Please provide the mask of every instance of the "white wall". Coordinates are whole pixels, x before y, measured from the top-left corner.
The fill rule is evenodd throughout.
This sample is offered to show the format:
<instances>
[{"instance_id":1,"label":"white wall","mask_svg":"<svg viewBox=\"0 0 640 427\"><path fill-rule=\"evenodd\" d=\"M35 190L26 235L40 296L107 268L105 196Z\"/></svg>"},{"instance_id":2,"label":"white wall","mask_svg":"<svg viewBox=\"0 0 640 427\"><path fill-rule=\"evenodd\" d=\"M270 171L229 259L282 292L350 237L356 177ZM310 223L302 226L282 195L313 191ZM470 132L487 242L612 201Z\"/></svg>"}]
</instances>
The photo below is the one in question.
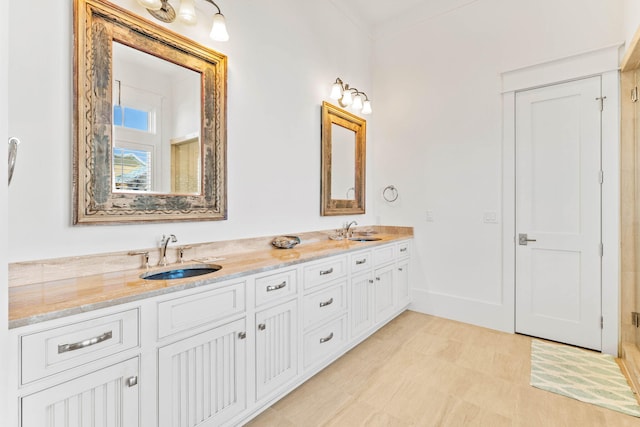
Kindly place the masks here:
<instances>
[{"instance_id":1,"label":"white wall","mask_svg":"<svg viewBox=\"0 0 640 427\"><path fill-rule=\"evenodd\" d=\"M637 0L623 0L624 8L624 24L625 38L627 47L638 29L640 22L640 2Z\"/></svg>"},{"instance_id":2,"label":"white wall","mask_svg":"<svg viewBox=\"0 0 640 427\"><path fill-rule=\"evenodd\" d=\"M430 313L504 330L513 330L512 317L496 315L512 306L512 301L505 301L502 274L502 225L483 223L483 212L497 212L499 223L502 199L501 120L500 72L601 47L623 41L622 18L622 1L578 0L529 2L525 1L482 0L427 20L416 20L410 25L387 25L377 34L374 56L374 88L378 99L374 132L377 145L374 163L375 170L376 212L382 223L401 223L415 226L416 237L415 308ZM401 195L395 204L385 203L378 195L388 183L397 186ZM427 210L432 211L434 222L426 222Z\"/></svg>"},{"instance_id":3,"label":"white wall","mask_svg":"<svg viewBox=\"0 0 640 427\"><path fill-rule=\"evenodd\" d=\"M7 71L8 55L8 43L9 11L8 2L0 2L0 142L0 177L7 177L7 147L6 142L9 136L8 131L8 75ZM8 276L7 267L8 239L2 238L0 242L0 366L7 366L8 360L8 316ZM6 236L8 229L7 187L4 185L4 181L0 178L0 235ZM8 385L8 374L7 369L0 369L0 414L6 414L9 400ZM13 419L13 416L4 416L5 421Z\"/></svg>"},{"instance_id":4,"label":"white wall","mask_svg":"<svg viewBox=\"0 0 640 427\"><path fill-rule=\"evenodd\" d=\"M72 226L72 2L61 2L54 7L47 0L34 0L29 2L11 2L9 68L10 132L23 140L20 163L10 193L9 229L10 262L150 247L154 246L162 234L175 233L181 243L223 240L338 227L346 218L320 217L320 104L327 97L331 84L338 76L372 96L371 40L327 1L272 0L268 2L220 1L232 39L225 44L208 40L209 21L215 8L201 0L197 2L201 23L194 28L172 24L173 28L229 56L228 99L228 221L117 226ZM373 223L371 195L369 191L366 215L354 217L362 224ZM115 2L152 19L134 0L119 0ZM369 135L369 153L373 153L374 139Z\"/></svg>"}]
</instances>

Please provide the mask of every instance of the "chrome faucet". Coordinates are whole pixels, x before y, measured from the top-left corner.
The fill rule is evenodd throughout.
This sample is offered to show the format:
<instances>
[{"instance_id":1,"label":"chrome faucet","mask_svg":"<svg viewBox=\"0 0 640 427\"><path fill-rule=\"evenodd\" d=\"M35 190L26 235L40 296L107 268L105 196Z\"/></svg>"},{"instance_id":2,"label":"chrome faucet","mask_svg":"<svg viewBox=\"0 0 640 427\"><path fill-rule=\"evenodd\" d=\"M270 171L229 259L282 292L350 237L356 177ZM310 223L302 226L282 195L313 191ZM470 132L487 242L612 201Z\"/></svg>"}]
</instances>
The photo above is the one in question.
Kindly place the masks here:
<instances>
[{"instance_id":1,"label":"chrome faucet","mask_svg":"<svg viewBox=\"0 0 640 427\"><path fill-rule=\"evenodd\" d=\"M350 230L351 226L356 225L358 225L358 223L354 220L350 222L346 222L343 227L343 233L345 238L350 238L352 233Z\"/></svg>"},{"instance_id":2,"label":"chrome faucet","mask_svg":"<svg viewBox=\"0 0 640 427\"><path fill-rule=\"evenodd\" d=\"M163 235L162 239L160 243L160 259L158 265L161 266L166 266L167 264L166 253L167 247L170 241L174 243L177 242L177 237L173 234L171 234L168 236Z\"/></svg>"}]
</instances>

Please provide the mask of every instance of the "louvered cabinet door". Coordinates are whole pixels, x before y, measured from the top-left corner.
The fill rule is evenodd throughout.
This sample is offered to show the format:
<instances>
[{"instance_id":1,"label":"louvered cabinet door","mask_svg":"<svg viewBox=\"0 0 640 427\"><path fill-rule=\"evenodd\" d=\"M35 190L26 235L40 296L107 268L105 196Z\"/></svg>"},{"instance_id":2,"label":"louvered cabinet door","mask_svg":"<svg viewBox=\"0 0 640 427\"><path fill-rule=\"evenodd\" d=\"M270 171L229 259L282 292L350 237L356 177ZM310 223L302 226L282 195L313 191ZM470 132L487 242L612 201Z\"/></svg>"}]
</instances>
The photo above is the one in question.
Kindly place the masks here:
<instances>
[{"instance_id":1,"label":"louvered cabinet door","mask_svg":"<svg viewBox=\"0 0 640 427\"><path fill-rule=\"evenodd\" d=\"M138 367L138 358L134 358L75 379L22 398L22 427L133 427L139 425L139 387L137 383Z\"/></svg>"},{"instance_id":2,"label":"louvered cabinet door","mask_svg":"<svg viewBox=\"0 0 640 427\"><path fill-rule=\"evenodd\" d=\"M297 301L295 300L256 313L256 398L259 400L297 375L298 358L298 340Z\"/></svg>"},{"instance_id":3,"label":"louvered cabinet door","mask_svg":"<svg viewBox=\"0 0 640 427\"><path fill-rule=\"evenodd\" d=\"M159 427L170 427L219 426L246 409L246 341L245 320L241 319L163 347L159 349L158 369L159 369L158 383Z\"/></svg>"}]
</instances>

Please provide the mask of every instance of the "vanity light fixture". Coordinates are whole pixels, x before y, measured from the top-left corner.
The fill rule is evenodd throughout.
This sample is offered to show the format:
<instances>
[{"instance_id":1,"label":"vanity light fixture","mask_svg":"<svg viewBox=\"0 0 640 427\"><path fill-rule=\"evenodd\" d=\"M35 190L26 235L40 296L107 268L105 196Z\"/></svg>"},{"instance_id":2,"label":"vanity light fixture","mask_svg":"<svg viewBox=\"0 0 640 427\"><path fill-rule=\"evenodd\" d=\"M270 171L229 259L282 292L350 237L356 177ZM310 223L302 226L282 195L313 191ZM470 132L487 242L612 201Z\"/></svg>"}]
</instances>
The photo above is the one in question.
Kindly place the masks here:
<instances>
[{"instance_id":1,"label":"vanity light fixture","mask_svg":"<svg viewBox=\"0 0 640 427\"><path fill-rule=\"evenodd\" d=\"M332 99L337 100L341 107L346 107L350 106L356 110L360 110L361 114L366 115L372 113L371 103L365 93L344 83L338 76L332 86L330 97Z\"/></svg>"},{"instance_id":2,"label":"vanity light fixture","mask_svg":"<svg viewBox=\"0 0 640 427\"><path fill-rule=\"evenodd\" d=\"M146 8L153 17L165 23L172 23L177 17L182 22L189 25L195 25L197 21L197 17L194 0L180 0L180 4L177 15L175 10L168 0L137 0L140 5ZM209 37L215 41L229 41L229 35L227 31L225 18L217 4L212 0L204 0L212 4L217 10L213 17L212 29Z\"/></svg>"}]
</instances>

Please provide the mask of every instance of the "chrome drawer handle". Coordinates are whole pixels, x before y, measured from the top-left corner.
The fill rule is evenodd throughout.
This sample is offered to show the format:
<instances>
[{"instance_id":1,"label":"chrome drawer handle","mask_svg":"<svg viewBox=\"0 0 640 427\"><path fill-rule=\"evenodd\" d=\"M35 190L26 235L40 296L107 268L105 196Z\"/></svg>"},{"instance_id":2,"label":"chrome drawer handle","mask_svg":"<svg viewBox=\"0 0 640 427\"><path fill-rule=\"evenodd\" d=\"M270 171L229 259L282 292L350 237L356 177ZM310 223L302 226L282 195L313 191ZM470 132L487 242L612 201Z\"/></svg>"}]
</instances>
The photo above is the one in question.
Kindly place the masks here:
<instances>
[{"instance_id":1,"label":"chrome drawer handle","mask_svg":"<svg viewBox=\"0 0 640 427\"><path fill-rule=\"evenodd\" d=\"M138 384L138 377L136 376L131 376L133 377L129 377L126 381L126 385L129 387L132 387Z\"/></svg>"},{"instance_id":2,"label":"chrome drawer handle","mask_svg":"<svg viewBox=\"0 0 640 427\"><path fill-rule=\"evenodd\" d=\"M262 323L264 324L259 324L258 327L258 329L262 331L266 329L266 324Z\"/></svg>"},{"instance_id":3,"label":"chrome drawer handle","mask_svg":"<svg viewBox=\"0 0 640 427\"><path fill-rule=\"evenodd\" d=\"M356 265L361 265L366 263L366 259L361 259L363 260L356 260L356 264L355 262Z\"/></svg>"},{"instance_id":4,"label":"chrome drawer handle","mask_svg":"<svg viewBox=\"0 0 640 427\"><path fill-rule=\"evenodd\" d=\"M278 290L283 288L286 287L286 281L283 281L283 282L277 285L271 285L267 286L266 291L268 292Z\"/></svg>"},{"instance_id":5,"label":"chrome drawer handle","mask_svg":"<svg viewBox=\"0 0 640 427\"><path fill-rule=\"evenodd\" d=\"M401 248L400 251L401 252L406 252L407 250L406 246L405 248Z\"/></svg>"},{"instance_id":6,"label":"chrome drawer handle","mask_svg":"<svg viewBox=\"0 0 640 427\"><path fill-rule=\"evenodd\" d=\"M81 349L103 342L112 338L112 331L108 331L99 336L93 338L78 342L69 344L58 345L58 354Z\"/></svg>"},{"instance_id":7,"label":"chrome drawer handle","mask_svg":"<svg viewBox=\"0 0 640 427\"><path fill-rule=\"evenodd\" d=\"M332 304L334 301L333 297L332 299L331 297L330 300L324 302L320 302L319 305L321 308Z\"/></svg>"},{"instance_id":8,"label":"chrome drawer handle","mask_svg":"<svg viewBox=\"0 0 640 427\"><path fill-rule=\"evenodd\" d=\"M403 270L403 268L398 268L398 271L402 272Z\"/></svg>"},{"instance_id":9,"label":"chrome drawer handle","mask_svg":"<svg viewBox=\"0 0 640 427\"><path fill-rule=\"evenodd\" d=\"M333 273L334 269L332 268L331 268L327 270L322 270L318 273L321 275L327 275Z\"/></svg>"},{"instance_id":10,"label":"chrome drawer handle","mask_svg":"<svg viewBox=\"0 0 640 427\"><path fill-rule=\"evenodd\" d=\"M320 338L319 342L322 344L323 343L330 341L333 337L334 336L333 331L330 335L324 338Z\"/></svg>"},{"instance_id":11,"label":"chrome drawer handle","mask_svg":"<svg viewBox=\"0 0 640 427\"><path fill-rule=\"evenodd\" d=\"M246 336L246 332L239 332L238 334L238 338L242 340L246 339L247 335Z\"/></svg>"}]
</instances>

